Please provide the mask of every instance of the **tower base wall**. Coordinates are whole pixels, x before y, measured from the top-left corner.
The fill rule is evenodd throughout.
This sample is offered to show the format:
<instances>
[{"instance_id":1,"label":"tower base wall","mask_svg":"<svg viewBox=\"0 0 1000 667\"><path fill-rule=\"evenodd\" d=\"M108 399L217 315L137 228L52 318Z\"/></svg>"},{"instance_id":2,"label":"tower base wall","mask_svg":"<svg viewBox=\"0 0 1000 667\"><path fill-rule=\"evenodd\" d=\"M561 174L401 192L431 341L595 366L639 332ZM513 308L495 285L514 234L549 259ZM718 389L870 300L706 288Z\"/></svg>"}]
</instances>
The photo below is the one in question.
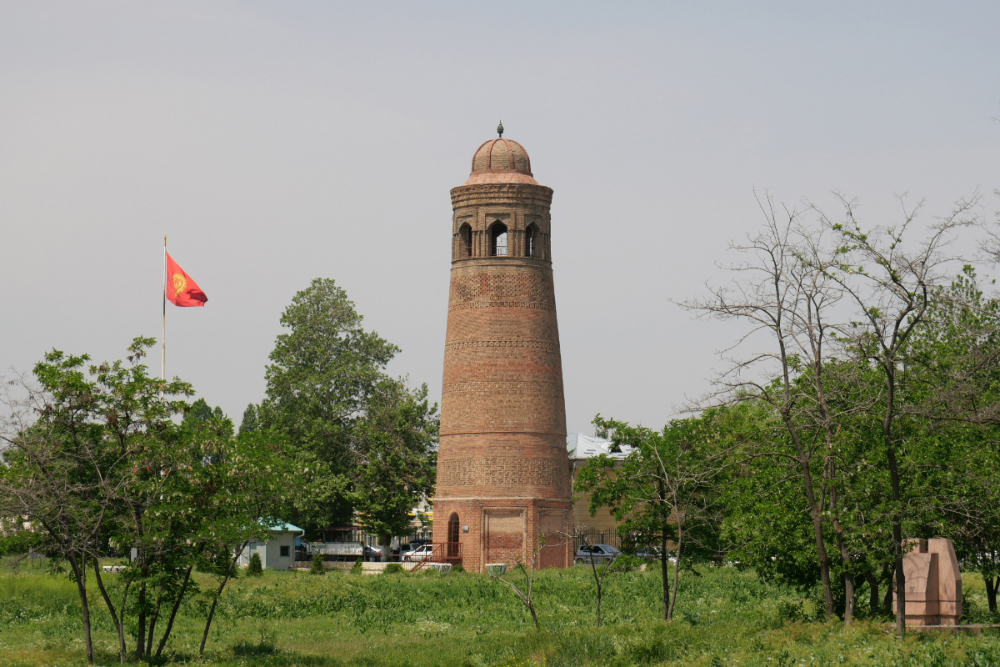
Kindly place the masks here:
<instances>
[{"instance_id":1,"label":"tower base wall","mask_svg":"<svg viewBox=\"0 0 1000 667\"><path fill-rule=\"evenodd\" d=\"M456 531L460 548L451 550L458 555L464 568L473 572L485 572L486 564L503 563L510 566L518 562L540 569L551 567L567 567L573 563L572 516L572 503L550 499L500 498L481 499L467 498L438 498L435 502L435 517L433 539L435 544L452 544ZM453 525L456 516L458 521L457 532Z\"/></svg>"}]
</instances>

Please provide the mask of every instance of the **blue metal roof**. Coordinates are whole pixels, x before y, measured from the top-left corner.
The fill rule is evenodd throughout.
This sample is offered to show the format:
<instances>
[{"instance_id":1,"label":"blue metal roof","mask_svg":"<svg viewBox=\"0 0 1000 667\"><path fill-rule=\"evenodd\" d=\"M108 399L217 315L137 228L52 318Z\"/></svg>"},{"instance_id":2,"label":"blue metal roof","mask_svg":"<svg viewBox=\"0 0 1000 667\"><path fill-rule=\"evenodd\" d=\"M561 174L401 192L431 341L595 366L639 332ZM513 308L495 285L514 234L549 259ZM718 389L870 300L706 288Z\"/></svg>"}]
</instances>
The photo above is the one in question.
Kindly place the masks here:
<instances>
[{"instance_id":1,"label":"blue metal roof","mask_svg":"<svg viewBox=\"0 0 1000 667\"><path fill-rule=\"evenodd\" d=\"M267 525L269 530L275 532L304 532L304 529L287 522L278 522Z\"/></svg>"}]
</instances>

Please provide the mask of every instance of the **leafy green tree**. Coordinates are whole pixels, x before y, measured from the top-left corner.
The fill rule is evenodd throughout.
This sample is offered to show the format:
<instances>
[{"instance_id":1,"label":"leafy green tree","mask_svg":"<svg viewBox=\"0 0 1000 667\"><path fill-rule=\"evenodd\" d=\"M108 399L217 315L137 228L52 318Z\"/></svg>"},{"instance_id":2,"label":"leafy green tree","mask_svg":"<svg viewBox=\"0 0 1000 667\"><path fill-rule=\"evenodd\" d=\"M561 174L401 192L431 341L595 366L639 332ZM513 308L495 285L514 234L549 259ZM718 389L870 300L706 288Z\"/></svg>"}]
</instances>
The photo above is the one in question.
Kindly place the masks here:
<instances>
[{"instance_id":1,"label":"leafy green tree","mask_svg":"<svg viewBox=\"0 0 1000 667\"><path fill-rule=\"evenodd\" d=\"M183 517L184 479L174 471L176 462L185 460L186 445L183 430L170 419L188 408L184 402L165 400L161 381L149 375L142 361L148 348L156 344L154 339L136 339L126 363L118 361L101 364L91 369L95 399L90 410L91 418L102 427L103 437L124 465L115 470L121 481L114 496L109 497L109 543L135 549L136 558L120 579L126 584L121 605L116 613L95 560L95 578L118 630L120 651L124 660L125 644L126 604L129 592L134 590L135 657L140 660L149 654L160 610L179 590L181 559L189 551L185 533L188 526ZM189 384L177 387L187 396L192 392Z\"/></svg>"},{"instance_id":2,"label":"leafy green tree","mask_svg":"<svg viewBox=\"0 0 1000 667\"><path fill-rule=\"evenodd\" d=\"M314 279L308 288L297 293L281 317L281 323L289 332L279 334L266 371L267 395L257 411L261 428L283 435L290 446L290 453L299 462L302 475L293 504L295 522L313 530L351 521L356 510L371 529L384 535L397 528L414 505L413 500L433 485L434 452L432 447L437 435L436 407L427 406L426 391L409 392L401 381L388 378L384 368L400 349L362 327L362 319L342 288L329 279Z\"/></svg>"},{"instance_id":3,"label":"leafy green tree","mask_svg":"<svg viewBox=\"0 0 1000 667\"><path fill-rule=\"evenodd\" d=\"M250 403L244 411L239 431L241 433L250 433L260 431L260 424L257 404Z\"/></svg>"},{"instance_id":4,"label":"leafy green tree","mask_svg":"<svg viewBox=\"0 0 1000 667\"><path fill-rule=\"evenodd\" d=\"M895 582L897 591L896 632L899 637L905 633L905 576L903 568L904 545L903 530L906 519L906 485L914 480L904 475L906 452L901 425L907 418L904 372L909 362L909 343L922 325L943 281L942 272L955 259L945 251L960 229L976 223L976 199L959 202L950 215L930 226L923 240L914 243L911 230L920 207L904 208L903 220L893 227L864 230L855 215L854 203L841 197L844 213L842 221L833 221L820 213L824 225L839 235L839 264L823 272L841 285L846 299L855 306L856 319L847 333L847 349L854 359L876 370L881 380L879 409L876 413L881 428L880 439L888 473L892 507L888 514L895 554Z\"/></svg>"},{"instance_id":5,"label":"leafy green tree","mask_svg":"<svg viewBox=\"0 0 1000 667\"><path fill-rule=\"evenodd\" d=\"M923 327L916 331L910 345L907 384L913 414L930 422L907 448L916 456L920 474L914 476L922 503L937 516L925 518L926 533L944 534L953 538L962 561L980 571L984 579L990 611L996 614L1000 574L1000 437L1000 299L984 295L973 267L967 265L947 289L936 290L926 313Z\"/></svg>"},{"instance_id":6,"label":"leafy green tree","mask_svg":"<svg viewBox=\"0 0 1000 667\"><path fill-rule=\"evenodd\" d=\"M363 417L356 423L352 437L352 448L355 458L350 474L351 482L346 496L357 512L362 525L370 532L379 536L384 553L388 553L392 536L405 533L411 522L409 512L423 498L432 494L436 477L436 452L439 424L436 404L429 404L426 384L412 392L399 380L385 378L379 382Z\"/></svg>"},{"instance_id":7,"label":"leafy green tree","mask_svg":"<svg viewBox=\"0 0 1000 667\"><path fill-rule=\"evenodd\" d=\"M842 599L845 623L853 617L856 586L867 581L874 601L885 537L883 528L889 528L897 587L901 588L897 627L902 634L905 585L902 569L903 531L915 534L929 530L935 519L912 500L933 490L921 482L919 450L910 443L934 441L923 437L928 425L916 412L917 398L908 384L912 363L909 346L922 327L941 280L941 270L951 259L943 250L957 230L974 222L973 202L961 202L950 216L934 224L925 239L915 245L910 237L916 210L908 210L899 226L865 232L854 218L854 203L842 198L845 220L836 223L814 207L820 224L808 224L795 209L779 213L769 197L759 203L766 219L764 228L735 249L743 254L732 286L712 289L710 298L684 304L705 316L745 321L749 331L736 344L766 344L733 362L717 381L721 388L704 405L748 404L760 412L759 429L744 440L748 474L734 486L752 495L741 496L727 525L734 531L752 531L755 524L776 519L788 536L800 536L793 520L798 508L785 488L793 473L804 495L827 619L832 618ZM800 552L766 556L768 538L753 538L742 548L762 547L759 557L773 560L760 571L783 570L804 585L813 567L805 567ZM765 513L755 513L757 502L770 503L769 494L783 498ZM839 573L843 583L842 596L834 592L833 575ZM839 563L829 556L831 542L840 553Z\"/></svg>"},{"instance_id":8,"label":"leafy green tree","mask_svg":"<svg viewBox=\"0 0 1000 667\"><path fill-rule=\"evenodd\" d=\"M202 540L216 549L228 549L229 563L220 561L216 568L208 569L219 585L210 593L210 603L199 651L204 653L217 606L227 584L235 573L239 556L252 540L269 540L269 528L279 519L278 515L287 505L301 472L295 461L286 456L286 445L271 433L248 433L235 437L213 439L214 449L203 453L203 459L212 463L194 468L201 476L199 487L211 491L199 497L202 503L199 515L202 519L199 534Z\"/></svg>"},{"instance_id":9,"label":"leafy green tree","mask_svg":"<svg viewBox=\"0 0 1000 667\"><path fill-rule=\"evenodd\" d=\"M591 493L590 509L592 514L600 507L607 507L619 522L619 532L624 536L640 534L646 540L657 540L660 545L660 563L663 585L663 619L672 620L677 596L681 564L689 553L713 553L719 521L717 479L727 464L712 413L700 418L673 421L658 432L648 428L596 417L594 423L600 432L606 433L617 448L627 445L634 449L621 461L603 455L590 459L577 478L576 490ZM673 542L675 556L673 592L671 596L668 572L668 540Z\"/></svg>"},{"instance_id":10,"label":"leafy green tree","mask_svg":"<svg viewBox=\"0 0 1000 667\"><path fill-rule=\"evenodd\" d=\"M162 454L176 443L177 428L170 419L187 405L176 397L191 394L190 386L177 380L169 382L149 377L141 360L154 341L138 337L129 348L128 360L87 366L89 358L52 351L33 370L38 385L18 381L24 397L19 401L8 395L3 437L7 443L0 481L0 504L5 516L23 516L43 538L46 552L68 561L80 593L88 660L93 660L88 603L86 593L86 566L91 565L103 594L98 558L109 544L125 547L134 543L114 541L122 526L133 522L138 504L128 502L160 480ZM144 597L153 573L148 564L140 569L146 578L140 584L139 622L141 634L147 626L148 600ZM121 659L125 659L123 619L110 608L119 636ZM137 657L144 655L145 643L137 648Z\"/></svg>"},{"instance_id":11,"label":"leafy green tree","mask_svg":"<svg viewBox=\"0 0 1000 667\"><path fill-rule=\"evenodd\" d=\"M720 417L720 430L739 447L733 451L732 463L721 489L725 511L721 529L724 543L734 545L726 556L744 568L752 569L766 581L780 580L804 590L812 588L820 578L816 554L814 528L804 501L799 475L799 462L789 457L760 455L763 445L772 451L787 451L789 445L787 432L769 406L749 401L726 409ZM812 473L818 477L821 469L816 461L811 461Z\"/></svg>"},{"instance_id":12,"label":"leafy green tree","mask_svg":"<svg viewBox=\"0 0 1000 667\"><path fill-rule=\"evenodd\" d=\"M229 422L231 428L232 423L219 407L211 408L204 398L200 398L184 410L184 424L192 424L198 422L209 422L214 420L219 421Z\"/></svg>"},{"instance_id":13,"label":"leafy green tree","mask_svg":"<svg viewBox=\"0 0 1000 667\"><path fill-rule=\"evenodd\" d=\"M190 570L205 552L226 551L268 531L262 521L284 504L295 477L279 446L259 438L233 438L232 425L219 411L210 410L208 419L193 418L179 425L172 418L189 410L182 397L193 393L186 383L150 377L142 360L155 341L137 337L126 360L88 366L87 356L68 356L54 350L34 370L37 386L21 380L22 397L13 396L7 384L2 433L6 446L0 471L0 516L23 516L46 553L67 561L79 588L88 658L93 659L86 580L89 566L118 634L120 660L126 661L126 634L133 634L136 659L152 657L159 620L167 619L155 655L162 653L183 598L194 590ZM137 554L124 572L106 584L97 558L110 550ZM203 646L217 600L237 558L228 556L226 573L209 610Z\"/></svg>"},{"instance_id":14,"label":"leafy green tree","mask_svg":"<svg viewBox=\"0 0 1000 667\"><path fill-rule=\"evenodd\" d=\"M322 575L326 573L323 554L316 553L318 554L314 554L310 568L310 573L313 574Z\"/></svg>"}]
</instances>

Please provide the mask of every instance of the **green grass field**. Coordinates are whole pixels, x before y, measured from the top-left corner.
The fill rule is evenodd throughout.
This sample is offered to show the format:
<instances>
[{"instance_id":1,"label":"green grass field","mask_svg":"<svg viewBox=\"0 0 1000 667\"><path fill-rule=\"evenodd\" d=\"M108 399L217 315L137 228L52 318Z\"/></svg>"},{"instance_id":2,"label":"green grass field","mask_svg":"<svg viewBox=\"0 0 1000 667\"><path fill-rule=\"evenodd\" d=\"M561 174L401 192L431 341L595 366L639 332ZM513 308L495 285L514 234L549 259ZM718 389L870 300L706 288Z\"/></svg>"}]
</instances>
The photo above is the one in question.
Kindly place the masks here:
<instances>
[{"instance_id":1,"label":"green grass field","mask_svg":"<svg viewBox=\"0 0 1000 667\"><path fill-rule=\"evenodd\" d=\"M262 578L238 578L224 595L203 662L196 655L204 618L204 598L196 597L184 607L168 647L170 664L313 666L359 665L505 667L543 665L550 667L658 665L718 666L723 665L896 665L901 666L1000 665L1000 637L989 632L984 636L911 633L902 643L891 636L883 623L862 621L850 628L810 620L816 611L809 597L785 587L764 584L751 573L706 567L685 576L674 623L659 622L659 577L654 571L613 574L607 582L603 628L594 628L594 586L588 568L538 573L535 598L543 630L536 632L525 609L509 590L487 577L467 573L363 576L337 572L319 576L301 572L267 572ZM85 665L76 589L68 577L23 568L0 568L0 666ZM95 639L99 664L119 664L113 627L97 595L93 596ZM981 579L967 574L965 584L969 620L984 621L986 604Z\"/></svg>"}]
</instances>

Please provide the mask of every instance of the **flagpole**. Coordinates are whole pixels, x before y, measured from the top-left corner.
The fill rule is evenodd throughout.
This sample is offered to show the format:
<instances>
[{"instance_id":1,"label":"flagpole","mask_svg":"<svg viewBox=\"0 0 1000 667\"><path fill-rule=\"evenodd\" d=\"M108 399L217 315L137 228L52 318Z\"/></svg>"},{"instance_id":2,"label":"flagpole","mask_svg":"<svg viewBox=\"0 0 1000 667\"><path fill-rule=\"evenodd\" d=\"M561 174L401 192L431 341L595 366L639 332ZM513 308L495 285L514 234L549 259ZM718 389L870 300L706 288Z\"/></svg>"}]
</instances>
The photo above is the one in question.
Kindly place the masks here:
<instances>
[{"instance_id":1,"label":"flagpole","mask_svg":"<svg viewBox=\"0 0 1000 667\"><path fill-rule=\"evenodd\" d=\"M165 234L164 239L164 249L163 262L164 260L163 277L162 304L163 318L163 324L161 342L162 347L161 358L161 380L165 380L165 332L166 310L167 269L167 237Z\"/></svg>"}]
</instances>

